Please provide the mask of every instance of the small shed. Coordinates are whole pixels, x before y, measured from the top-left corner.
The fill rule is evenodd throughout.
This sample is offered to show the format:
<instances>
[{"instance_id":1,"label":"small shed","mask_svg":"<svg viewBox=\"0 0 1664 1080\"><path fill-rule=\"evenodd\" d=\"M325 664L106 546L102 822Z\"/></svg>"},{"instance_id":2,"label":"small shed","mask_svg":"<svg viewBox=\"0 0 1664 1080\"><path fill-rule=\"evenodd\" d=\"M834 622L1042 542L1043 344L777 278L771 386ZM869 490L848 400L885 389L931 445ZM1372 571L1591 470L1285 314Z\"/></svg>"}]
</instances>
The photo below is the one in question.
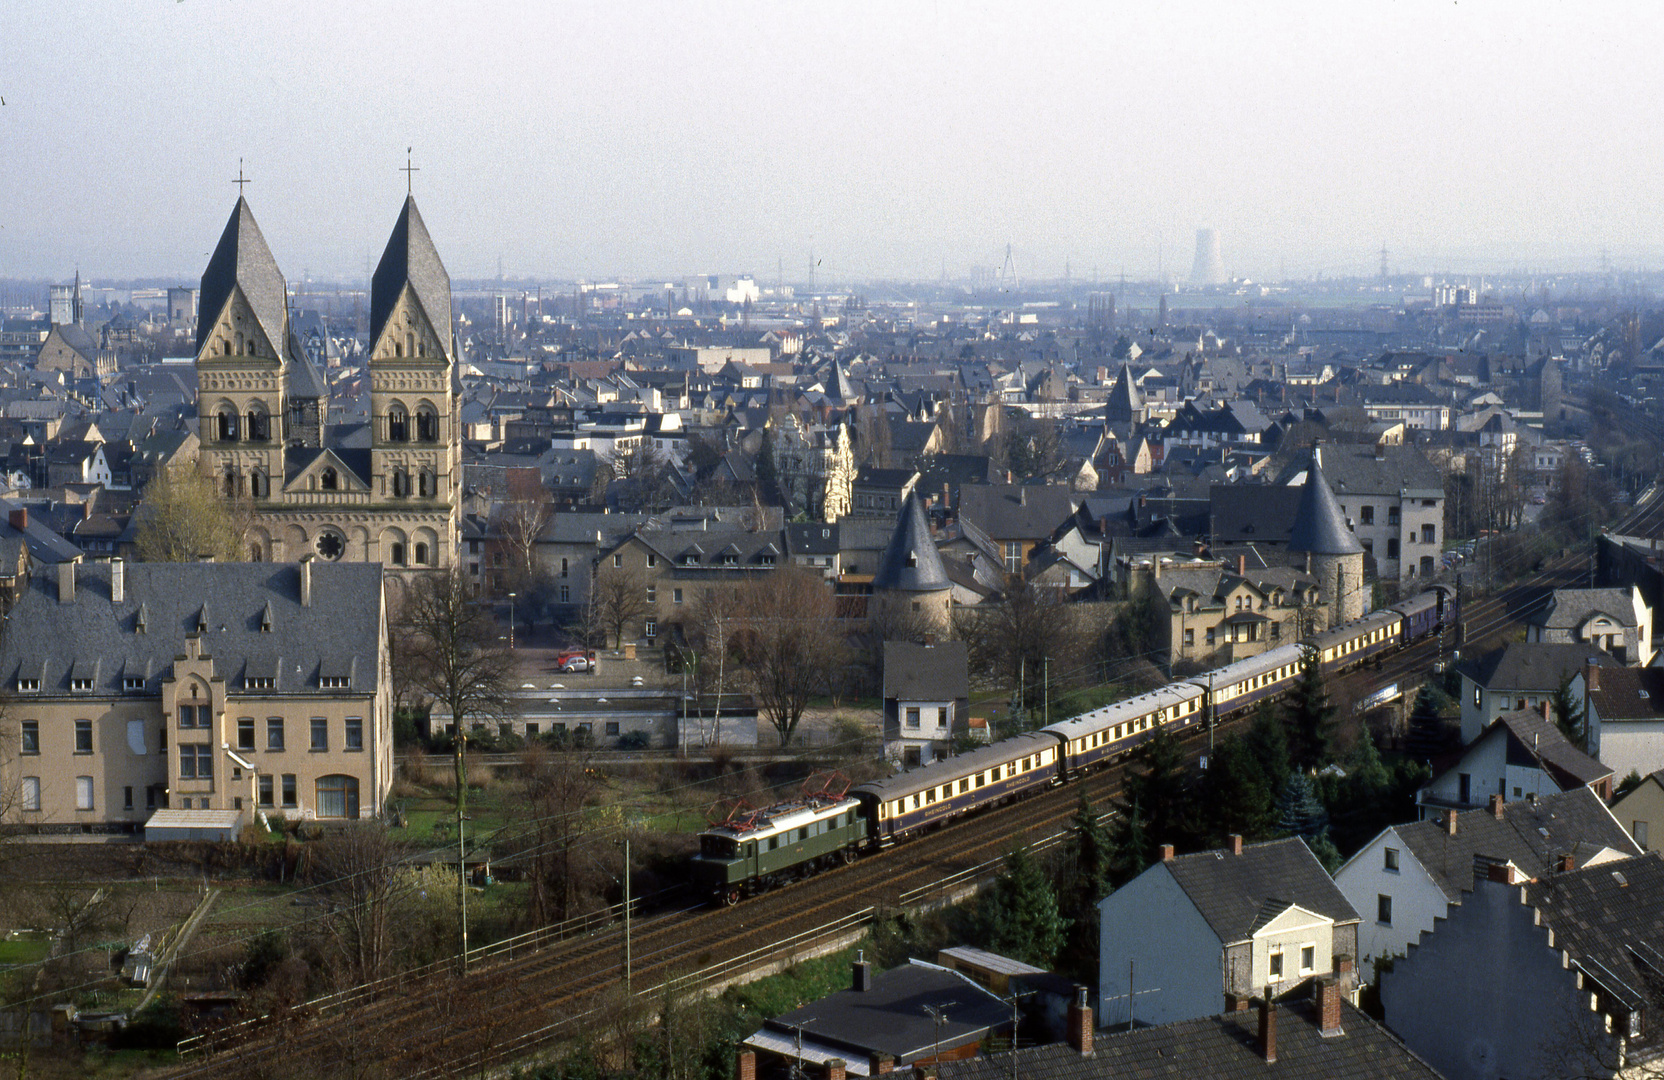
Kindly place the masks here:
<instances>
[{"instance_id":1,"label":"small shed","mask_svg":"<svg viewBox=\"0 0 1664 1080\"><path fill-rule=\"evenodd\" d=\"M235 840L243 824L244 812L240 810L163 809L155 812L144 824L144 838L146 842L175 841L217 841L222 842Z\"/></svg>"}]
</instances>

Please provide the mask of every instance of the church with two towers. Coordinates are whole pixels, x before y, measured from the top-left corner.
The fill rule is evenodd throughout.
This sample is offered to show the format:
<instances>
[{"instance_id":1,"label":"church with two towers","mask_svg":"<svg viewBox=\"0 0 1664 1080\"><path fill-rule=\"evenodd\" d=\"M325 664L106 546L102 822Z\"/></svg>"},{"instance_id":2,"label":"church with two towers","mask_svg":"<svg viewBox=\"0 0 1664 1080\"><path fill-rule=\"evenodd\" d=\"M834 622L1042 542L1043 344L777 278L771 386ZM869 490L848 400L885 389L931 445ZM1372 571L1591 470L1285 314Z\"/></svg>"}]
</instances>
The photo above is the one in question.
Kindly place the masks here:
<instances>
[{"instance_id":1,"label":"church with two towers","mask_svg":"<svg viewBox=\"0 0 1664 1080\"><path fill-rule=\"evenodd\" d=\"M295 561L309 554L328 561L379 562L394 576L455 565L459 528L461 465L459 400L450 280L412 198L407 197L370 284L369 423L331 423L328 381L304 352L292 328L287 285L245 200L240 196L201 280L196 346L200 464L224 496L245 499L254 512L246 543L250 560Z\"/></svg>"}]
</instances>

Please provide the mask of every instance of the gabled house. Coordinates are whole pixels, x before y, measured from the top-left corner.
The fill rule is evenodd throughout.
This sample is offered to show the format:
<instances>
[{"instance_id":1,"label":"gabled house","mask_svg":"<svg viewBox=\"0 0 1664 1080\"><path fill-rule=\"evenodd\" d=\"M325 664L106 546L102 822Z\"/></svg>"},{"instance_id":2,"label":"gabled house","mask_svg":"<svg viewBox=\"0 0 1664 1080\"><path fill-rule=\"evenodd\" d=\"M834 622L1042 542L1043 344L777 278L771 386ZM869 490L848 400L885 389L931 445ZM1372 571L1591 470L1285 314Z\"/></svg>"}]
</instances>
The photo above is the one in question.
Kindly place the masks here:
<instances>
[{"instance_id":1,"label":"gabled house","mask_svg":"<svg viewBox=\"0 0 1664 1080\"><path fill-rule=\"evenodd\" d=\"M1507 862L1530 878L1557 871L1569 855L1573 866L1581 867L1639 855L1642 850L1592 789L1581 787L1531 800L1506 801L1492 794L1489 807L1464 812L1448 811L1439 818L1389 826L1352 856L1335 875L1335 883L1362 917L1358 938L1361 970L1366 980L1372 979L1370 961L1401 955L1472 890L1472 860L1480 855Z\"/></svg>"},{"instance_id":2,"label":"gabled house","mask_svg":"<svg viewBox=\"0 0 1664 1080\"><path fill-rule=\"evenodd\" d=\"M1664 823L1664 769L1644 776L1639 785L1617 799L1611 807L1612 816L1620 823L1641 851L1652 850L1650 828L1653 823Z\"/></svg>"},{"instance_id":3,"label":"gabled house","mask_svg":"<svg viewBox=\"0 0 1664 1080\"><path fill-rule=\"evenodd\" d=\"M1609 654L1622 664L1644 667L1651 663L1654 655L1652 640L1653 615L1637 586L1627 588L1590 589L1555 589L1547 606L1527 617L1527 641L1585 645Z\"/></svg>"},{"instance_id":4,"label":"gabled house","mask_svg":"<svg viewBox=\"0 0 1664 1080\"><path fill-rule=\"evenodd\" d=\"M1077 493L1064 486L1010 484L998 485L965 485L960 488L959 515L980 527L1002 550L1006 573L1019 573L1036 545L1044 541L1075 512L1081 501Z\"/></svg>"},{"instance_id":5,"label":"gabled house","mask_svg":"<svg viewBox=\"0 0 1664 1080\"><path fill-rule=\"evenodd\" d=\"M885 641L883 655L884 749L885 757L908 767L948 757L955 728L969 729L968 653L965 641L945 641L929 645L903 641Z\"/></svg>"},{"instance_id":6,"label":"gabled house","mask_svg":"<svg viewBox=\"0 0 1664 1080\"><path fill-rule=\"evenodd\" d=\"M1431 810L1470 810L1487 804L1492 795L1511 800L1535 798L1580 787L1593 788L1603 799L1611 796L1613 769L1574 746L1547 716L1551 706L1546 702L1537 709L1518 710L1501 715L1474 740L1450 758L1435 765L1435 775L1429 784L1417 792L1417 806L1424 819Z\"/></svg>"},{"instance_id":7,"label":"gabled house","mask_svg":"<svg viewBox=\"0 0 1664 1080\"><path fill-rule=\"evenodd\" d=\"M1608 1077L1653 1075L1664 1042L1664 1024L1659 1024L1659 976L1664 960L1664 858L1653 852L1620 863L1595 865L1532 880L1505 862L1475 858L1473 891L1381 977L1380 997L1387 1023L1408 1047L1452 1080L1495 1080L1502 1077Z\"/></svg>"},{"instance_id":8,"label":"gabled house","mask_svg":"<svg viewBox=\"0 0 1664 1080\"><path fill-rule=\"evenodd\" d=\"M1480 656L1465 660L1457 667L1462 681L1461 710L1461 736L1464 744L1473 742L1492 722L1505 713L1528 709L1537 710L1554 695L1563 679L1569 678L1574 699L1583 698L1585 681L1584 668L1592 653L1588 646L1580 645L1515 642ZM1617 666L1609 655L1598 658L1601 666Z\"/></svg>"},{"instance_id":9,"label":"gabled house","mask_svg":"<svg viewBox=\"0 0 1664 1080\"><path fill-rule=\"evenodd\" d=\"M1583 672L1585 727L1589 749L1620 778L1636 773L1645 776L1664 767L1664 669L1588 665Z\"/></svg>"},{"instance_id":10,"label":"gabled house","mask_svg":"<svg viewBox=\"0 0 1664 1080\"><path fill-rule=\"evenodd\" d=\"M1171 845L1162 848L1162 859L1100 903L1100 1018L1111 1025L1127 1022L1129 1003L1136 1002L1137 1022L1161 1024L1213 1015L1227 1007L1227 1000L1280 995L1308 979L1335 974L1349 994L1355 978L1359 916L1302 840L1296 837L1245 846L1237 836L1226 849L1175 857Z\"/></svg>"}]
</instances>

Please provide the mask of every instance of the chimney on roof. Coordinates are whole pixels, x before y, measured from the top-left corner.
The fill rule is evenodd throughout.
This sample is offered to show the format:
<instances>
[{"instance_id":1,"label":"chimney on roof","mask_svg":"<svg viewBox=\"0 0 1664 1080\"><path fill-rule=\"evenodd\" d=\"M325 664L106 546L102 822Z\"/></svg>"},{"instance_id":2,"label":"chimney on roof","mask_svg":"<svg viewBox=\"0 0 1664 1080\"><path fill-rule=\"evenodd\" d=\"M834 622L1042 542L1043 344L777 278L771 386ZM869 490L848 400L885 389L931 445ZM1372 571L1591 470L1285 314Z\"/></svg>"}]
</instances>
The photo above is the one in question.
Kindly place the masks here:
<instances>
[{"instance_id":1,"label":"chimney on roof","mask_svg":"<svg viewBox=\"0 0 1664 1080\"><path fill-rule=\"evenodd\" d=\"M1457 813L1455 809L1446 810L1444 823L1447 836L1453 837L1457 835Z\"/></svg>"},{"instance_id":2,"label":"chimney on roof","mask_svg":"<svg viewBox=\"0 0 1664 1080\"><path fill-rule=\"evenodd\" d=\"M1275 1004L1267 998L1263 998L1258 1001L1259 1011L1259 1036L1260 1048L1265 1061L1269 1064L1277 1062L1277 1014Z\"/></svg>"},{"instance_id":3,"label":"chimney on roof","mask_svg":"<svg viewBox=\"0 0 1664 1080\"><path fill-rule=\"evenodd\" d=\"M831 1058L825 1064L826 1080L845 1080L847 1063L844 1058Z\"/></svg>"},{"instance_id":4,"label":"chimney on roof","mask_svg":"<svg viewBox=\"0 0 1664 1080\"><path fill-rule=\"evenodd\" d=\"M1494 793L1489 796L1489 808L1491 813L1495 819L1500 820L1504 817L1504 807L1505 803L1502 794Z\"/></svg>"},{"instance_id":5,"label":"chimney on roof","mask_svg":"<svg viewBox=\"0 0 1664 1080\"><path fill-rule=\"evenodd\" d=\"M18 507L10 510L8 517L8 521L12 528L21 531L27 530L29 522L29 516L27 507Z\"/></svg>"},{"instance_id":6,"label":"chimney on roof","mask_svg":"<svg viewBox=\"0 0 1664 1080\"><path fill-rule=\"evenodd\" d=\"M869 1059L869 1075L875 1076L889 1074L894 1072L895 1060L892 1055L879 1051L873 1051Z\"/></svg>"},{"instance_id":7,"label":"chimney on roof","mask_svg":"<svg viewBox=\"0 0 1664 1080\"><path fill-rule=\"evenodd\" d=\"M1571 853L1564 853L1559 858L1557 868L1560 873L1569 873L1575 869L1575 856Z\"/></svg>"},{"instance_id":8,"label":"chimney on roof","mask_svg":"<svg viewBox=\"0 0 1664 1080\"><path fill-rule=\"evenodd\" d=\"M1226 1012L1245 1012L1250 1008L1253 1002L1250 995L1226 993Z\"/></svg>"},{"instance_id":9,"label":"chimney on roof","mask_svg":"<svg viewBox=\"0 0 1664 1080\"><path fill-rule=\"evenodd\" d=\"M1590 692L1599 691L1599 668L1595 657L1590 657L1586 659L1585 670L1585 676L1586 690Z\"/></svg>"},{"instance_id":10,"label":"chimney on roof","mask_svg":"<svg viewBox=\"0 0 1664 1080\"><path fill-rule=\"evenodd\" d=\"M58 590L60 603L70 603L74 601L76 582L76 567L79 557L58 564Z\"/></svg>"},{"instance_id":11,"label":"chimney on roof","mask_svg":"<svg viewBox=\"0 0 1664 1080\"><path fill-rule=\"evenodd\" d=\"M1074 998L1067 1015L1067 1038L1070 1046L1083 1056L1093 1054L1094 1025L1093 1011L1087 1003L1087 988L1077 985L1074 989Z\"/></svg>"},{"instance_id":12,"label":"chimney on roof","mask_svg":"<svg viewBox=\"0 0 1664 1080\"><path fill-rule=\"evenodd\" d=\"M1377 461L1384 461L1386 455L1384 438L1377 441L1374 447L1374 456Z\"/></svg>"},{"instance_id":13,"label":"chimney on roof","mask_svg":"<svg viewBox=\"0 0 1664 1080\"><path fill-rule=\"evenodd\" d=\"M1341 1002L1343 994L1340 987L1334 978L1326 977L1314 980L1314 993L1319 1021L1320 1035L1326 1038L1343 1035Z\"/></svg>"},{"instance_id":14,"label":"chimney on roof","mask_svg":"<svg viewBox=\"0 0 1664 1080\"><path fill-rule=\"evenodd\" d=\"M1237 558L1237 572L1240 577L1245 577L1246 571L1246 555L1240 553Z\"/></svg>"},{"instance_id":15,"label":"chimney on roof","mask_svg":"<svg viewBox=\"0 0 1664 1080\"><path fill-rule=\"evenodd\" d=\"M756 1055L754 1051L748 1049L739 1051L736 1055L736 1080L756 1080Z\"/></svg>"},{"instance_id":16,"label":"chimney on roof","mask_svg":"<svg viewBox=\"0 0 1664 1080\"><path fill-rule=\"evenodd\" d=\"M1170 844L1162 844L1159 849L1160 853L1160 861L1165 862L1172 861L1175 855L1174 845Z\"/></svg>"},{"instance_id":17,"label":"chimney on roof","mask_svg":"<svg viewBox=\"0 0 1664 1080\"><path fill-rule=\"evenodd\" d=\"M1515 884L1516 880L1514 867L1509 862L1489 864L1486 871L1486 880L1506 884Z\"/></svg>"},{"instance_id":18,"label":"chimney on roof","mask_svg":"<svg viewBox=\"0 0 1664 1080\"><path fill-rule=\"evenodd\" d=\"M123 558L117 557L111 560L110 567L110 590L112 603L122 603L124 599L124 574L125 564Z\"/></svg>"},{"instance_id":19,"label":"chimney on roof","mask_svg":"<svg viewBox=\"0 0 1664 1080\"><path fill-rule=\"evenodd\" d=\"M310 607L312 595L312 568L315 556L309 553L302 556L299 562L300 590L300 602L302 607Z\"/></svg>"},{"instance_id":20,"label":"chimney on roof","mask_svg":"<svg viewBox=\"0 0 1664 1080\"><path fill-rule=\"evenodd\" d=\"M1548 699L1544 699L1540 705L1540 710L1544 720L1551 723L1553 722L1552 707L1552 702Z\"/></svg>"},{"instance_id":21,"label":"chimney on roof","mask_svg":"<svg viewBox=\"0 0 1664 1080\"><path fill-rule=\"evenodd\" d=\"M1241 834L1231 834L1229 838L1231 853L1236 856L1241 856L1243 848L1243 838Z\"/></svg>"},{"instance_id":22,"label":"chimney on roof","mask_svg":"<svg viewBox=\"0 0 1664 1080\"><path fill-rule=\"evenodd\" d=\"M871 964L864 960L864 950L860 950L856 961L852 965L852 989L856 992L866 992L872 990L872 977Z\"/></svg>"}]
</instances>

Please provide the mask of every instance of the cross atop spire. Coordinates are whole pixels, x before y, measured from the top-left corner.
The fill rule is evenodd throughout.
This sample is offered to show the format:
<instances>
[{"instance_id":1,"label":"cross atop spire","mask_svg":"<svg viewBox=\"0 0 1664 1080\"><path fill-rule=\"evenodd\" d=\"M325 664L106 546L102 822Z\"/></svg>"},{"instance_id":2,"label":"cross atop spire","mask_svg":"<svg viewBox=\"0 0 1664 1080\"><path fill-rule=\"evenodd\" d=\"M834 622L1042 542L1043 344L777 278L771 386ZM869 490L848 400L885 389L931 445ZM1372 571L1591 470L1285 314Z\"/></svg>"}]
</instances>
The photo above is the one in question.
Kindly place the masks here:
<instances>
[{"instance_id":1,"label":"cross atop spire","mask_svg":"<svg viewBox=\"0 0 1664 1080\"><path fill-rule=\"evenodd\" d=\"M239 186L239 198L243 193L243 186L252 181L244 177L243 160L240 156L239 161L239 169L238 178L231 182Z\"/></svg>"},{"instance_id":2,"label":"cross atop spire","mask_svg":"<svg viewBox=\"0 0 1664 1080\"><path fill-rule=\"evenodd\" d=\"M413 173L421 169L412 165L410 156L413 149L412 147L407 147L407 165L400 170L407 172L407 195L413 194Z\"/></svg>"}]
</instances>

